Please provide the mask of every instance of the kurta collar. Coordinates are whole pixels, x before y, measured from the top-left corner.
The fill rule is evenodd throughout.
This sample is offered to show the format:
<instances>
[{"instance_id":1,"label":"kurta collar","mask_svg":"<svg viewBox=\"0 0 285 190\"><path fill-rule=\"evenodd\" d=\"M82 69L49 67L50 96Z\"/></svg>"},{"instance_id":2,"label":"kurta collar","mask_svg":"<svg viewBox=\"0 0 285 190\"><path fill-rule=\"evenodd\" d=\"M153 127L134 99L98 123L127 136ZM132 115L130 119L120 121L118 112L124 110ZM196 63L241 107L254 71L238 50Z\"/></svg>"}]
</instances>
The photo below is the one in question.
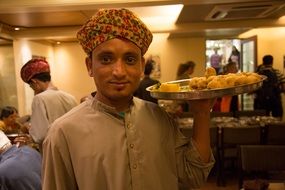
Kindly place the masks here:
<instances>
[{"instance_id":1,"label":"kurta collar","mask_svg":"<svg viewBox=\"0 0 285 190\"><path fill-rule=\"evenodd\" d=\"M128 109L124 112L117 112L115 108L111 106L109 106L100 101L94 97L92 101L92 108L93 108L102 112L105 112L112 115L113 116L120 119L124 119L125 113L130 112L130 111L134 104L134 99L131 100L131 103Z\"/></svg>"}]
</instances>

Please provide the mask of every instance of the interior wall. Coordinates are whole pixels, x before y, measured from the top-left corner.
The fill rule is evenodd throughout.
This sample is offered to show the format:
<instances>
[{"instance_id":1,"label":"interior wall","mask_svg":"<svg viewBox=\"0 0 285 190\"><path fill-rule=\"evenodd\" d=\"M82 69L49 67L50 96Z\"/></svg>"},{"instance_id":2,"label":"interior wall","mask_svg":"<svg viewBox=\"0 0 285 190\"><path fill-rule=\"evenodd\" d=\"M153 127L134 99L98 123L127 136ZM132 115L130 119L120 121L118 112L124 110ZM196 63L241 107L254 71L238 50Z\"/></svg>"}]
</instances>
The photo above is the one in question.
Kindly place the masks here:
<instances>
[{"instance_id":1,"label":"interior wall","mask_svg":"<svg viewBox=\"0 0 285 190\"><path fill-rule=\"evenodd\" d=\"M11 45L2 45L4 46L0 46L0 107L9 106L13 106L18 109L17 91L16 86L15 67L14 63L13 46Z\"/></svg>"},{"instance_id":2,"label":"interior wall","mask_svg":"<svg viewBox=\"0 0 285 190\"><path fill-rule=\"evenodd\" d=\"M168 34L155 34L154 39L148 51L145 56L147 57L150 55L159 55L161 60L161 76L160 81L163 82L174 80L176 79L176 74L179 64L188 61L192 60L196 63L196 67L193 76L200 76L204 74L205 68L206 58L205 53L206 49L205 38L188 38L168 39Z\"/></svg>"},{"instance_id":3,"label":"interior wall","mask_svg":"<svg viewBox=\"0 0 285 190\"><path fill-rule=\"evenodd\" d=\"M86 55L79 45L78 43L66 43L64 44L58 45L54 47L55 56L54 65L55 69L53 72L54 77L53 78L54 82L59 88L68 92L75 96L78 101L84 96L88 95L92 92L96 90L96 87L93 81L93 78L89 77L85 63L85 59Z\"/></svg>"},{"instance_id":4,"label":"interior wall","mask_svg":"<svg viewBox=\"0 0 285 190\"><path fill-rule=\"evenodd\" d=\"M257 36L257 56L258 64L262 64L262 57L267 54L271 54L274 58L274 68L278 69L283 72L284 69L283 64L283 57L285 54L285 45L284 47L285 41L285 27L280 27L276 28L266 28L254 29L239 36L242 38L248 38L253 36Z\"/></svg>"}]
</instances>

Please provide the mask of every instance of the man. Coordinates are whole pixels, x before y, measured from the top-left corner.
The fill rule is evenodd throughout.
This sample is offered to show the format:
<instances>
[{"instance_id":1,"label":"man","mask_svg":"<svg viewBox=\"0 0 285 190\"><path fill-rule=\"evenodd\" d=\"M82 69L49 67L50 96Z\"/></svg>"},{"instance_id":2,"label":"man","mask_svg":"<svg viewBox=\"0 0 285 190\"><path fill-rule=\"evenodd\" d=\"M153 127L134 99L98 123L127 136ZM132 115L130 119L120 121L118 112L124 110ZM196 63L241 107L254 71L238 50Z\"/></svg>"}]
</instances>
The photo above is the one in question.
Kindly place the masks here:
<instances>
[{"instance_id":1,"label":"man","mask_svg":"<svg viewBox=\"0 0 285 190\"><path fill-rule=\"evenodd\" d=\"M220 71L220 69L222 60L222 56L218 54L218 50L219 50L218 48L214 48L214 55L213 53L210 57L210 61L211 67L215 68L217 75Z\"/></svg>"},{"instance_id":2,"label":"man","mask_svg":"<svg viewBox=\"0 0 285 190\"><path fill-rule=\"evenodd\" d=\"M42 59L30 59L21 69L21 77L24 82L30 85L30 86L34 91L35 95L32 102L31 127L29 130L30 135L32 136L33 140L41 146L44 139L48 130L50 124L58 118L60 117L77 105L75 98L71 95L58 89L53 85L51 81L50 68L48 62Z\"/></svg>"},{"instance_id":3,"label":"man","mask_svg":"<svg viewBox=\"0 0 285 190\"><path fill-rule=\"evenodd\" d=\"M263 83L262 87L257 91L256 92L256 96L254 100L254 109L261 109L266 110L267 115L272 115L273 117L277 117L282 118L283 114L283 110L282 103L281 93L285 91L285 78L283 74L278 70L273 68L273 56L271 55L265 55L263 58L263 64L258 67L257 72L259 74L267 76L267 78Z\"/></svg>"},{"instance_id":4,"label":"man","mask_svg":"<svg viewBox=\"0 0 285 190\"><path fill-rule=\"evenodd\" d=\"M155 84L159 83L159 81L151 78L150 75L153 69L153 65L152 60L148 60L145 65L144 74L144 78L142 79L138 88L134 94L137 97L141 98L141 99L153 102L157 104L158 102L156 98L151 97L150 92L146 90L146 88Z\"/></svg>"},{"instance_id":5,"label":"man","mask_svg":"<svg viewBox=\"0 0 285 190\"><path fill-rule=\"evenodd\" d=\"M18 147L15 145L11 145L10 141L4 133L0 130L0 190L41 190L41 157L40 153L33 149L27 146Z\"/></svg>"},{"instance_id":6,"label":"man","mask_svg":"<svg viewBox=\"0 0 285 190\"><path fill-rule=\"evenodd\" d=\"M179 183L194 187L198 187L205 182L208 174L213 165L213 156L210 149L209 126L210 111L212 100L203 100L193 102L192 106L194 114L194 134L192 142L183 136L166 113L158 105L133 97L133 94L138 87L145 63L143 56L147 50L152 40L152 34L142 21L127 9L112 9L108 10L100 10L77 32L77 37L87 55L86 64L89 75L93 78L97 88L95 97L86 101L58 120L52 125L44 142L43 175L43 190L72 190L79 189L90 190L95 189L108 190L177 190Z\"/></svg>"}]
</instances>

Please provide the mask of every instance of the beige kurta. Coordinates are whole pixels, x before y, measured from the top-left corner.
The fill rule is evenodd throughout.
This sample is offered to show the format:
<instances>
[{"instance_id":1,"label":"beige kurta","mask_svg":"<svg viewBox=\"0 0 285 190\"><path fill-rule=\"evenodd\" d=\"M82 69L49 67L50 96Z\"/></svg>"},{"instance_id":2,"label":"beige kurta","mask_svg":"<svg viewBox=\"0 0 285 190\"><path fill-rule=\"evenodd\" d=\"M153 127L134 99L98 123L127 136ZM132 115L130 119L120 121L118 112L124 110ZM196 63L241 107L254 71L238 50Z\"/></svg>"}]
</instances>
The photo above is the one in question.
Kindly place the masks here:
<instances>
[{"instance_id":1,"label":"beige kurta","mask_svg":"<svg viewBox=\"0 0 285 190\"><path fill-rule=\"evenodd\" d=\"M43 179L43 190L73 190L77 189L84 190L174 190L178 189L178 183L187 182L195 188L205 181L209 172L213 165L213 156L210 163L205 164L201 162L198 152L189 140L178 133L177 129L166 113L155 104L145 102L135 97L131 109L123 115L118 114L111 108L94 99L84 102L59 119L52 125L44 142Z\"/></svg>"},{"instance_id":2,"label":"beige kurta","mask_svg":"<svg viewBox=\"0 0 285 190\"><path fill-rule=\"evenodd\" d=\"M63 115L77 105L76 99L71 95L63 91L50 88L48 88L48 89L34 96L32 104L31 127L29 131L30 134L35 142L40 143L43 141L47 133L50 124L58 118Z\"/></svg>"}]
</instances>

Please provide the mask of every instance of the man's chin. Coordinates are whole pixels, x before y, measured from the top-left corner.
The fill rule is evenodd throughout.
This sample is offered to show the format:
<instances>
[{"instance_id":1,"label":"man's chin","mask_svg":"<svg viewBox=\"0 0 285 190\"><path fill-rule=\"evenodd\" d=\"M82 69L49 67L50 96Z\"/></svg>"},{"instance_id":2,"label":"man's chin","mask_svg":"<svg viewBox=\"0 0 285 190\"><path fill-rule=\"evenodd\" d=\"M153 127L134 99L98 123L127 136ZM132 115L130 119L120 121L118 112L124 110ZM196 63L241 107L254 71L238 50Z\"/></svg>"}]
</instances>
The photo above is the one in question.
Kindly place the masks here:
<instances>
[{"instance_id":1,"label":"man's chin","mask_svg":"<svg viewBox=\"0 0 285 190\"><path fill-rule=\"evenodd\" d=\"M119 92L115 92L109 96L111 98L109 99L116 100L120 100L127 99L133 96L131 95L133 94L127 93Z\"/></svg>"}]
</instances>

